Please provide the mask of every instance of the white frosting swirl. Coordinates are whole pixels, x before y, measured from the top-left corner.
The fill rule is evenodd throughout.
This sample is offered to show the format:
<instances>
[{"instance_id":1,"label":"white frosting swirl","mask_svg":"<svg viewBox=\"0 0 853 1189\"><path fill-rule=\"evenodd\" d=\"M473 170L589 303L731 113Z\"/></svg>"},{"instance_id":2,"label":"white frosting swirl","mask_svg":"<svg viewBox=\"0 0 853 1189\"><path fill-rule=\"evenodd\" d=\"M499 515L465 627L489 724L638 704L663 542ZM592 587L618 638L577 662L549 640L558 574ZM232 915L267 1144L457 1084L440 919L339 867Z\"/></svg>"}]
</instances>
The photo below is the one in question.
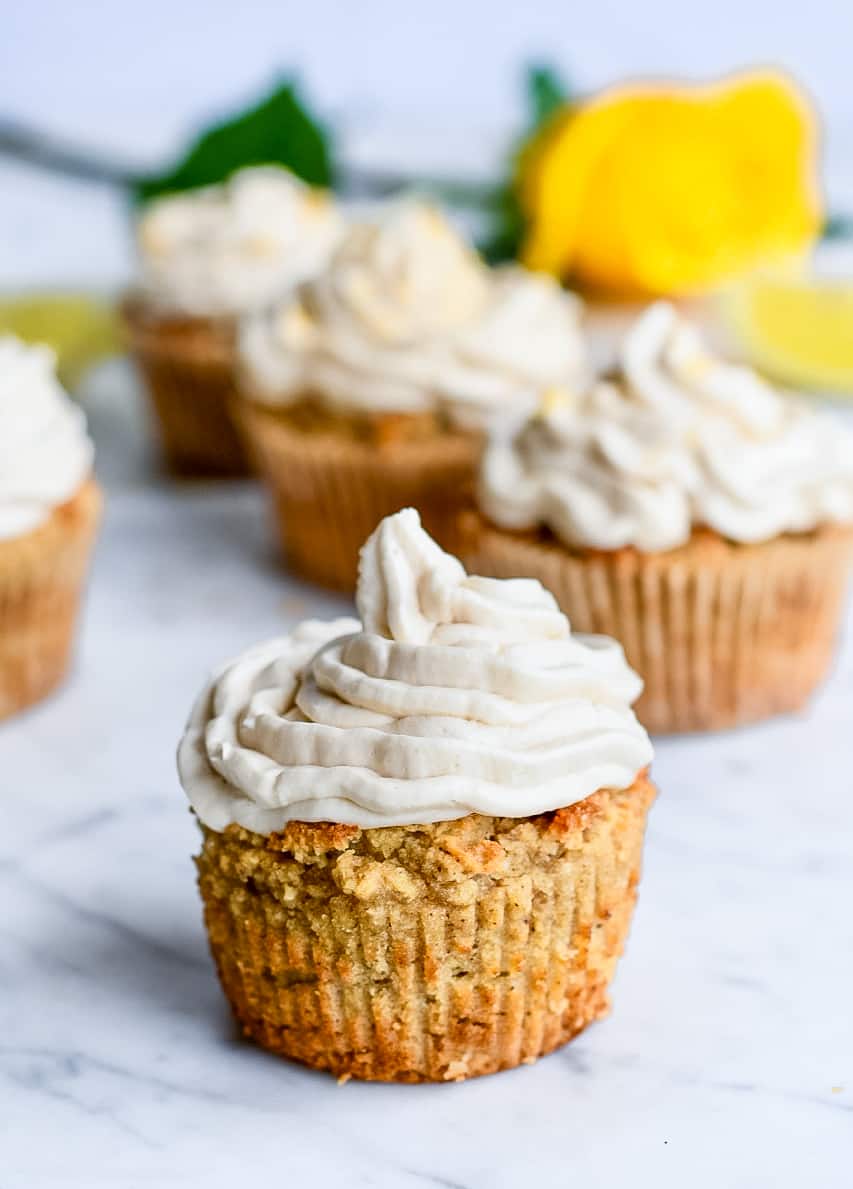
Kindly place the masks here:
<instances>
[{"instance_id":1,"label":"white frosting swirl","mask_svg":"<svg viewBox=\"0 0 853 1189\"><path fill-rule=\"evenodd\" d=\"M274 404L287 404L308 393L345 409L400 412L444 409L460 424L479 428L494 415L510 409L522 416L534 408L538 391L547 384L576 384L583 371L583 348L579 328L579 302L549 278L514 267L491 271L435 208L410 201L391 205L374 220L353 225L324 272L288 302L245 322L241 338L242 363L251 395Z\"/></svg>"},{"instance_id":2,"label":"white frosting swirl","mask_svg":"<svg viewBox=\"0 0 853 1189\"><path fill-rule=\"evenodd\" d=\"M54 352L46 346L30 346L11 335L0 338L0 539L9 539L26 534L48 519L53 509L67 502L83 484L92 468L94 449L86 431L83 413L68 397L56 377Z\"/></svg>"},{"instance_id":3,"label":"white frosting swirl","mask_svg":"<svg viewBox=\"0 0 853 1189\"><path fill-rule=\"evenodd\" d=\"M140 289L146 300L161 311L201 317L238 316L278 299L322 268L343 232L343 218L330 193L310 187L284 169L270 166L246 168L233 174L225 183L156 199L147 206L139 221L137 235L142 271Z\"/></svg>"},{"instance_id":4,"label":"white frosting swirl","mask_svg":"<svg viewBox=\"0 0 853 1189\"><path fill-rule=\"evenodd\" d=\"M618 381L594 385L580 400L557 402L541 411L516 436L493 440L486 453L481 471L480 504L489 518L506 529L528 529L544 523L567 544L611 550L630 545L645 551L663 551L686 543L694 526L709 526L730 541L757 543L785 532L806 532L826 523L853 521L853 436L833 419L793 400L781 397L750 369L722 362L709 355L695 330L679 318L674 308L662 303L649 308L630 331L624 344Z\"/></svg>"},{"instance_id":5,"label":"white frosting swirl","mask_svg":"<svg viewBox=\"0 0 853 1189\"><path fill-rule=\"evenodd\" d=\"M199 818L216 831L234 822L261 833L278 831L290 820L343 822L369 827L451 820L472 812L521 817L570 805L603 788L627 788L651 759L651 743L629 707L643 685L626 663L620 645L603 637L575 637L551 595L536 581L472 578L423 531L416 511L408 509L382 521L362 551L357 603L363 621L307 622L290 635L255 647L228 665L205 687L191 715L177 758L182 783Z\"/></svg>"}]
</instances>

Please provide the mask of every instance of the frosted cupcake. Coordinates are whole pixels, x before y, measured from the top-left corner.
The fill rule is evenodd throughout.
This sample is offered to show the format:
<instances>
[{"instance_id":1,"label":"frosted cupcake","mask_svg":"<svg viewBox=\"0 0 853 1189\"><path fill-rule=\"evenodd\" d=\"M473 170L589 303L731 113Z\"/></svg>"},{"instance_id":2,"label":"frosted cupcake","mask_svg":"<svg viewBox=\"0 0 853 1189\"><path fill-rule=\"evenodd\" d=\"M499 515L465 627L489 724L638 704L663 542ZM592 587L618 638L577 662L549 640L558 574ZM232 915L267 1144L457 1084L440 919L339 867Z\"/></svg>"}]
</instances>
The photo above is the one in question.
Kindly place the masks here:
<instances>
[{"instance_id":1,"label":"frosted cupcake","mask_svg":"<svg viewBox=\"0 0 853 1189\"><path fill-rule=\"evenodd\" d=\"M487 574L535 576L548 586L578 629L615 635L646 684L637 714L649 729L664 732L727 727L802 707L824 675L832 657L853 546L853 437L835 421L775 392L752 371L712 358L693 329L667 304L652 306L628 333L614 381L597 384L579 401L556 393L516 436L493 441L484 461L479 488L480 515L468 524L465 559Z\"/></svg>"},{"instance_id":2,"label":"frosted cupcake","mask_svg":"<svg viewBox=\"0 0 853 1189\"><path fill-rule=\"evenodd\" d=\"M0 337L0 720L47 696L62 679L69 663L80 598L99 519L102 499L92 475L93 450L81 412L68 398L56 380L54 355L48 348L28 346L13 337Z\"/></svg>"},{"instance_id":3,"label":"frosted cupcake","mask_svg":"<svg viewBox=\"0 0 853 1189\"><path fill-rule=\"evenodd\" d=\"M495 418L524 416L544 384L576 382L583 367L578 302L549 279L514 268L491 271L435 208L407 201L388 207L374 219L353 225L324 272L292 299L245 322L241 339L243 393L242 420L258 466L272 490L283 548L296 572L325 584L351 590L355 584L358 548L383 516L411 504L419 509L428 528L446 545L463 490L472 483L485 429Z\"/></svg>"},{"instance_id":4,"label":"frosted cupcake","mask_svg":"<svg viewBox=\"0 0 853 1189\"><path fill-rule=\"evenodd\" d=\"M327 192L313 189L285 170L271 166L242 169L223 184L158 199L147 205L136 228L141 272L138 284L123 306L129 342L144 377L156 417L167 461L173 470L186 474L241 474L248 468L243 446L227 409L234 390L235 344L238 319L283 296L322 267L342 231L342 216Z\"/></svg>"},{"instance_id":5,"label":"frosted cupcake","mask_svg":"<svg viewBox=\"0 0 853 1189\"><path fill-rule=\"evenodd\" d=\"M641 687L614 641L574 636L552 597L535 580L500 581L471 577L427 536L411 508L383 521L362 551L357 600L361 621L307 622L289 635L257 646L221 669L197 700L179 751L180 777L202 827L203 847L197 863L210 943L224 991L245 1033L269 1050L344 1077L404 1081L444 1081L488 1073L533 1060L561 1045L608 1010L607 989L626 938L635 901L646 815L654 794L646 773L652 746L629 706Z\"/></svg>"}]
</instances>

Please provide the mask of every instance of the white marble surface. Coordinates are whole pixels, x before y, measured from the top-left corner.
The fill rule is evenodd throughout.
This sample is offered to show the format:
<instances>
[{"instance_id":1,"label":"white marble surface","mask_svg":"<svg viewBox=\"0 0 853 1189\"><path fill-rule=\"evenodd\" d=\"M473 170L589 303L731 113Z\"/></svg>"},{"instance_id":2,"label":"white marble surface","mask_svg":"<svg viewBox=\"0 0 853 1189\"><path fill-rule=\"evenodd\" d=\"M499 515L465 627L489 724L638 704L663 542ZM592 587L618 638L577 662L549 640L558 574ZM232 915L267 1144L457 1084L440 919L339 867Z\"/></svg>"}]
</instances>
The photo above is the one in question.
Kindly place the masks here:
<instances>
[{"instance_id":1,"label":"white marble surface","mask_svg":"<svg viewBox=\"0 0 853 1189\"><path fill-rule=\"evenodd\" d=\"M456 1087L346 1086L280 1061L242 1042L231 1023L207 954L190 857L198 839L174 773L173 749L192 696L209 664L302 615L339 613L345 605L287 579L275 566L260 495L250 486L178 486L158 478L144 445L144 425L126 417L127 379L115 365L101 372L90 405L109 501L74 675L58 697L0 728L0 782L4 815L0 852L0 1187L18 1189L52 1186L229 1186L260 1183L392 1187L443 1186L491 1189L564 1186L753 1187L850 1186L853 1148L853 1036L849 1020L853 975L850 910L853 899L853 649L843 649L835 677L806 716L722 736L661 741L654 771L663 794L653 812L636 925L614 989L615 1013L564 1050L534 1066Z\"/></svg>"}]
</instances>

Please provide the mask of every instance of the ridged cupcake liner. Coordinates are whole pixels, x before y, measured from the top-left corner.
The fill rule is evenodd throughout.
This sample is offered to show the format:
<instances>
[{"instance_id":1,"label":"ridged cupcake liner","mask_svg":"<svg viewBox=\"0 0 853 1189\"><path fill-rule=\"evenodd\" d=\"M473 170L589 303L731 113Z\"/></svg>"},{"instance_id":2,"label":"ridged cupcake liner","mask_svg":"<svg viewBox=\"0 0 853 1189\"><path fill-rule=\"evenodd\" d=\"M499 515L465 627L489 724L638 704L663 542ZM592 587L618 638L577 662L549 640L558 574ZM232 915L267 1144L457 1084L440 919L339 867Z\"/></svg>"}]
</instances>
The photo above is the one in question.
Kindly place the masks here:
<instances>
[{"instance_id":1,"label":"ridged cupcake liner","mask_svg":"<svg viewBox=\"0 0 853 1189\"><path fill-rule=\"evenodd\" d=\"M222 835L203 828L204 843L197 863L210 945L225 994L245 1034L270 1051L344 1078L405 1082L457 1080L526 1064L562 1045L609 1010L608 988L627 937L637 893L645 822L655 790L643 773L628 791L602 791L567 809L531 818L501 819L473 815L453 823L362 830L349 826L291 824L282 834L263 837L232 826Z\"/></svg>"},{"instance_id":2,"label":"ridged cupcake liner","mask_svg":"<svg viewBox=\"0 0 853 1189\"><path fill-rule=\"evenodd\" d=\"M70 661L81 594L100 517L101 494L94 480L88 480L71 501L54 511L48 522L22 537L0 541L0 720L7 717L46 697L62 681Z\"/></svg>"},{"instance_id":3,"label":"ridged cupcake liner","mask_svg":"<svg viewBox=\"0 0 853 1189\"><path fill-rule=\"evenodd\" d=\"M168 468L183 477L240 477L250 473L245 447L230 413L230 404L235 394L235 349L232 334L224 323L205 319L154 318L135 302L126 302L123 311L127 342L143 378Z\"/></svg>"},{"instance_id":4,"label":"ridged cupcake liner","mask_svg":"<svg viewBox=\"0 0 853 1189\"><path fill-rule=\"evenodd\" d=\"M421 441L403 441L381 447L339 434L298 430L276 413L244 399L235 405L255 466L270 489L281 547L293 571L318 584L350 592L356 585L359 549L381 519L409 505L419 509L425 527L446 549L454 550L458 508L473 480L481 445L478 436L453 432L435 434Z\"/></svg>"},{"instance_id":5,"label":"ridged cupcake liner","mask_svg":"<svg viewBox=\"0 0 853 1189\"><path fill-rule=\"evenodd\" d=\"M497 577L527 576L539 579L553 593L576 631L613 635L623 646L629 663L644 678L645 689L635 708L646 729L659 733L716 730L744 724L802 708L827 673L834 652L853 550L853 529L829 527L804 535L786 535L758 545L735 545L710 532L697 532L686 546L661 555L631 551L572 553L559 544L497 529L472 512L464 514L462 556L471 571Z\"/></svg>"}]
</instances>

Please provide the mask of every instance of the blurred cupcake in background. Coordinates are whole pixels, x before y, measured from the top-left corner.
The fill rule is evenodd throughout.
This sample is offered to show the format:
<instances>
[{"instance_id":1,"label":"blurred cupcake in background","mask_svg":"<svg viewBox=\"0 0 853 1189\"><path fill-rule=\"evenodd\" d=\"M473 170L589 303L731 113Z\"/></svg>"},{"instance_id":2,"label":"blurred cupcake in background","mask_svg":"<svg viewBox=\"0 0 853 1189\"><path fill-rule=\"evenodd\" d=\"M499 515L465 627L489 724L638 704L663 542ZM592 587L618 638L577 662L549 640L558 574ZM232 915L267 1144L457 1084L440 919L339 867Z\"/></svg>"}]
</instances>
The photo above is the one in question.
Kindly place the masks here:
<instances>
[{"instance_id":1,"label":"blurred cupcake in background","mask_svg":"<svg viewBox=\"0 0 853 1189\"><path fill-rule=\"evenodd\" d=\"M12 336L0 337L0 718L7 717L49 694L64 676L69 663L80 598L100 517L101 495L92 474L93 450L81 411L71 402L56 379L54 354L46 347L28 346Z\"/></svg>"},{"instance_id":2,"label":"blurred cupcake in background","mask_svg":"<svg viewBox=\"0 0 853 1189\"><path fill-rule=\"evenodd\" d=\"M391 204L374 218L353 224L323 272L286 301L242 323L240 419L258 467L272 489L283 548L296 572L343 590L354 588L359 546L384 516L408 504L418 508L428 529L446 546L463 493L472 482L487 427L505 417L524 418L544 384L577 385L584 371L579 302L551 279L513 266L491 271L437 209L413 200Z\"/></svg>"},{"instance_id":3,"label":"blurred cupcake in background","mask_svg":"<svg viewBox=\"0 0 853 1189\"><path fill-rule=\"evenodd\" d=\"M303 623L289 635L257 645L221 669L201 690L177 756L181 780L201 826L203 844L197 863L209 940L224 991L245 1034L274 1052L344 1077L406 1082L459 1080L527 1063L565 1043L608 1010L608 989L627 937L637 894L646 817L655 793L647 773L652 746L629 706L642 686L614 641L576 637L550 594L533 580L501 582L467 575L458 560L441 551L410 508L384 520L363 548L356 601L361 619Z\"/></svg>"},{"instance_id":4,"label":"blurred cupcake in background","mask_svg":"<svg viewBox=\"0 0 853 1189\"><path fill-rule=\"evenodd\" d=\"M648 728L661 732L722 728L801 708L826 672L832 655L853 548L853 437L836 421L774 391L751 370L716 360L672 306L660 303L648 309L625 337L617 375L590 388L581 399L554 391L518 434L494 439L485 457L479 484L479 513L465 516L465 560L480 573L535 576L551 589L577 630L607 633L619 639L646 686L636 712Z\"/></svg>"},{"instance_id":5,"label":"blurred cupcake in background","mask_svg":"<svg viewBox=\"0 0 853 1189\"><path fill-rule=\"evenodd\" d=\"M272 166L241 169L221 184L155 199L145 207L136 228L141 277L122 307L128 341L142 373L156 417L167 462L174 472L189 475L242 474L248 470L245 454L227 407L234 390L235 347L238 319L283 296L323 266L343 230L343 217L330 193L308 186L287 170Z\"/></svg>"}]
</instances>

